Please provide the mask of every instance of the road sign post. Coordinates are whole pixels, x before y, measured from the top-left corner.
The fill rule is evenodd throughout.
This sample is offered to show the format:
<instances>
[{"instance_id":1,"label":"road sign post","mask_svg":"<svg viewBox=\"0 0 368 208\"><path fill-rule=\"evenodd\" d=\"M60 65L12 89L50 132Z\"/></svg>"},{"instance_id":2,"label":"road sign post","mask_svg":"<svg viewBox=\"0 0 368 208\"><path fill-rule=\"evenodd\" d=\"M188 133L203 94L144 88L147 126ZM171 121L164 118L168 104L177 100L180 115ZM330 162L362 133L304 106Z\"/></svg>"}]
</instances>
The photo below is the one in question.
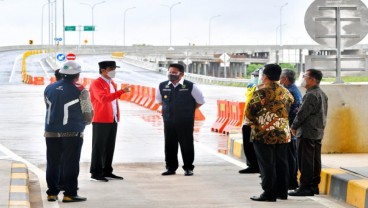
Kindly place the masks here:
<instances>
[{"instance_id":1,"label":"road sign post","mask_svg":"<svg viewBox=\"0 0 368 208\"><path fill-rule=\"evenodd\" d=\"M222 65L220 66L224 66L224 78L227 78L227 73L226 66L229 66L230 61L230 57L227 53L223 53L220 57L220 59L224 62L220 64Z\"/></svg>"}]
</instances>

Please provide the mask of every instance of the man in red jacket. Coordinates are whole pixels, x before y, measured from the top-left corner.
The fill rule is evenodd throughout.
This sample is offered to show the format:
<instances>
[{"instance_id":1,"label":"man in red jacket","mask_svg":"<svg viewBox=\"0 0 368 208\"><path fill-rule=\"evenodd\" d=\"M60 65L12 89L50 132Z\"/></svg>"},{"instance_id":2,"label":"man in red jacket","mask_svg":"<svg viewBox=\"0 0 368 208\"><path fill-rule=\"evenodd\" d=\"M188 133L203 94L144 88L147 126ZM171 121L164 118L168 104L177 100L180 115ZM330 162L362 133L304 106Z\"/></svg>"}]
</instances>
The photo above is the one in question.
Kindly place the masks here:
<instances>
[{"instance_id":1,"label":"man in red jacket","mask_svg":"<svg viewBox=\"0 0 368 208\"><path fill-rule=\"evenodd\" d=\"M130 85L117 91L116 83L112 80L115 76L117 66L115 61L103 61L99 63L99 72L101 76L92 83L89 90L93 107L95 113L92 122L93 129L92 144L92 151L90 172L92 181L99 181L106 182L110 179L118 179L122 180L124 178L111 173L113 172L112 163L115 146L117 128L117 124L119 121L120 116L118 100L123 93L130 92Z\"/></svg>"}]
</instances>

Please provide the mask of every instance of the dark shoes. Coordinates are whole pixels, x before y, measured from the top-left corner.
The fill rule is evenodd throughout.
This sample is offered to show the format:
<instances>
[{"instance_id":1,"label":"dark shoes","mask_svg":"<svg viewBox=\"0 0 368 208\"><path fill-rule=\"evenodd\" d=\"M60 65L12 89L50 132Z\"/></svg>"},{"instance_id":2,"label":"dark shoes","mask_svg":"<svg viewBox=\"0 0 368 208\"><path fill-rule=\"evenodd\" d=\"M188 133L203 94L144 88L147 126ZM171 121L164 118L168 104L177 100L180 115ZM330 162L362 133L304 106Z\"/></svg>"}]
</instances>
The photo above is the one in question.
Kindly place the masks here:
<instances>
[{"instance_id":1,"label":"dark shoes","mask_svg":"<svg viewBox=\"0 0 368 208\"><path fill-rule=\"evenodd\" d=\"M173 171L168 170L162 173L163 176L171 175L175 175L176 173L177 172Z\"/></svg>"},{"instance_id":2,"label":"dark shoes","mask_svg":"<svg viewBox=\"0 0 368 208\"><path fill-rule=\"evenodd\" d=\"M249 168L249 167L245 169L239 171L240 174L244 174L255 173L259 173L259 170L253 168Z\"/></svg>"},{"instance_id":3,"label":"dark shoes","mask_svg":"<svg viewBox=\"0 0 368 208\"><path fill-rule=\"evenodd\" d=\"M100 176L91 176L90 180L93 181L104 182L108 182L108 179L104 178L106 177Z\"/></svg>"},{"instance_id":4,"label":"dark shoes","mask_svg":"<svg viewBox=\"0 0 368 208\"><path fill-rule=\"evenodd\" d=\"M80 202L85 201L88 199L84 197L83 197L76 195L78 196L64 196L62 202Z\"/></svg>"},{"instance_id":5,"label":"dark shoes","mask_svg":"<svg viewBox=\"0 0 368 208\"><path fill-rule=\"evenodd\" d=\"M183 175L188 176L192 176L193 175L193 171L191 170L185 170L185 174Z\"/></svg>"},{"instance_id":6,"label":"dark shoes","mask_svg":"<svg viewBox=\"0 0 368 208\"><path fill-rule=\"evenodd\" d=\"M56 195L48 195L47 200L48 201L57 201L58 200L58 196Z\"/></svg>"},{"instance_id":7,"label":"dark shoes","mask_svg":"<svg viewBox=\"0 0 368 208\"><path fill-rule=\"evenodd\" d=\"M277 199L283 200L287 200L288 196L286 195L287 196L282 195L284 196L278 196Z\"/></svg>"},{"instance_id":8,"label":"dark shoes","mask_svg":"<svg viewBox=\"0 0 368 208\"><path fill-rule=\"evenodd\" d=\"M110 174L106 174L103 176L107 179L116 180L123 180L124 178L120 176L115 175L112 173L108 173Z\"/></svg>"},{"instance_id":9,"label":"dark shoes","mask_svg":"<svg viewBox=\"0 0 368 208\"><path fill-rule=\"evenodd\" d=\"M251 200L255 201L270 202L276 202L276 198L271 198L263 196L265 195L261 195L259 196L254 196L250 198Z\"/></svg>"},{"instance_id":10,"label":"dark shoes","mask_svg":"<svg viewBox=\"0 0 368 208\"><path fill-rule=\"evenodd\" d=\"M289 192L288 195L291 196L314 196L314 190L305 188L299 188L294 191Z\"/></svg>"}]
</instances>

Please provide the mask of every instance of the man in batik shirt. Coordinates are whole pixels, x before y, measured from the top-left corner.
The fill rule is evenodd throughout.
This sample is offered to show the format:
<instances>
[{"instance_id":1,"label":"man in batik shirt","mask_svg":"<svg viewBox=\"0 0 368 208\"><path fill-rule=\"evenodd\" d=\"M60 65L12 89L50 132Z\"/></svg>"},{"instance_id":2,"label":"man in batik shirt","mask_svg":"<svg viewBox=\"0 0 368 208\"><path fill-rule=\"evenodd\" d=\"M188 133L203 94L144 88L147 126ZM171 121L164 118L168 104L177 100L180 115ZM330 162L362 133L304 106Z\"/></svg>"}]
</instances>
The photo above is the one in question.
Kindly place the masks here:
<instances>
[{"instance_id":1,"label":"man in batik shirt","mask_svg":"<svg viewBox=\"0 0 368 208\"><path fill-rule=\"evenodd\" d=\"M245 115L251 124L252 128L252 133L253 143L261 174L262 182L262 189L265 191L259 196L254 196L250 198L255 201L268 201L275 202L276 198L286 200L287 196L289 178L287 154L288 144L291 138L288 117L288 110L294 101L293 97L287 89L281 86L278 82L281 72L281 67L276 64L269 64L265 66L261 79L263 84L261 88L254 92L253 96L246 108Z\"/></svg>"}]
</instances>

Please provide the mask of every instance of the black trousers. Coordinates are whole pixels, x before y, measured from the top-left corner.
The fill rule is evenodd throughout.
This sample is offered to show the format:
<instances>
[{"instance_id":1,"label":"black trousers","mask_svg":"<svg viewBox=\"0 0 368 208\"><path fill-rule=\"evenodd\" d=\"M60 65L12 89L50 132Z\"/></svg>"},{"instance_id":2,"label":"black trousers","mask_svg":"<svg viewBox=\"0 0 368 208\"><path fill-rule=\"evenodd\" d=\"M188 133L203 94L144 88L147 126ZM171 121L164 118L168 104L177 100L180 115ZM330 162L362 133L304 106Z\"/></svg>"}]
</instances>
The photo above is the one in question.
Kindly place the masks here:
<instances>
[{"instance_id":1,"label":"black trousers","mask_svg":"<svg viewBox=\"0 0 368 208\"><path fill-rule=\"evenodd\" d=\"M116 139L117 127L117 123L92 123L93 128L92 145L92 150L91 163L90 172L92 176L103 176L104 174L108 174L113 172L112 164L115 147Z\"/></svg>"},{"instance_id":2,"label":"black trousers","mask_svg":"<svg viewBox=\"0 0 368 208\"><path fill-rule=\"evenodd\" d=\"M297 161L296 144L296 139L291 139L291 141L292 142L288 143L288 156L289 172L290 178L289 183L289 187L294 189L298 187L297 173L298 169Z\"/></svg>"},{"instance_id":3,"label":"black trousers","mask_svg":"<svg viewBox=\"0 0 368 208\"><path fill-rule=\"evenodd\" d=\"M185 170L193 170L194 168L193 161L194 163L194 140L193 136L194 124L194 120L184 120L180 121L164 121L164 126L165 148L165 155L166 169L171 171L175 171L178 167L178 156L177 158L178 151L178 147L180 143L181 152L184 165L181 167Z\"/></svg>"},{"instance_id":4,"label":"black trousers","mask_svg":"<svg viewBox=\"0 0 368 208\"><path fill-rule=\"evenodd\" d=\"M267 144L256 142L253 143L259 166L262 180L262 188L264 191L263 196L270 198L283 197L287 197L288 190L289 176L289 172L287 156L287 152L288 144Z\"/></svg>"},{"instance_id":5,"label":"black trousers","mask_svg":"<svg viewBox=\"0 0 368 208\"><path fill-rule=\"evenodd\" d=\"M301 173L300 180L300 188L311 189L319 184L321 179L320 177L321 169L321 140L316 140L305 138L297 138L297 147L298 161L299 169Z\"/></svg>"},{"instance_id":6,"label":"black trousers","mask_svg":"<svg viewBox=\"0 0 368 208\"><path fill-rule=\"evenodd\" d=\"M251 127L247 125L243 125L242 129L242 133L243 143L244 153L246 157L247 166L250 168L258 171L259 169L259 168L256 155L254 150L253 143L251 140Z\"/></svg>"},{"instance_id":7,"label":"black trousers","mask_svg":"<svg viewBox=\"0 0 368 208\"><path fill-rule=\"evenodd\" d=\"M58 137L54 138L48 137L46 139L47 152L46 150L47 158L46 179L48 187L47 194L50 195L58 195L60 191L59 182L60 178L62 178L65 192L64 191L64 195L69 196L76 196L77 194L78 183L79 169L80 155L83 142L83 138L78 136L74 137ZM61 170L61 166L64 168Z\"/></svg>"}]
</instances>

